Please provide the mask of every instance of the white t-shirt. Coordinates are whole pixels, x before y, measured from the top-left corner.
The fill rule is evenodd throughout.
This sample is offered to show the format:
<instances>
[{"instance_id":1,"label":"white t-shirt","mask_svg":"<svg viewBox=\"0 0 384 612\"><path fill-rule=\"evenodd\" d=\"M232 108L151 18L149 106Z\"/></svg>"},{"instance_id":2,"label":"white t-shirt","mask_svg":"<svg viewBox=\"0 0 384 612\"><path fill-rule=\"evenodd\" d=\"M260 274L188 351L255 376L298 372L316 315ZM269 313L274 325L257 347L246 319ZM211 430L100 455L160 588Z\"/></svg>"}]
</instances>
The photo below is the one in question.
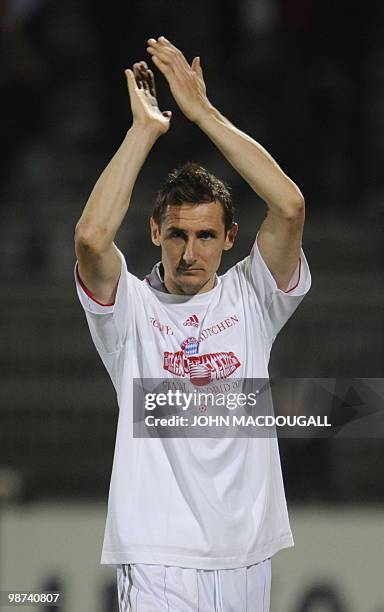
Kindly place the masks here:
<instances>
[{"instance_id":1,"label":"white t-shirt","mask_svg":"<svg viewBox=\"0 0 384 612\"><path fill-rule=\"evenodd\" d=\"M133 438L132 395L132 378L193 378L197 366L204 365L211 381L237 376L243 378L268 378L269 355L274 338L292 314L310 288L311 276L303 251L287 292L280 290L261 256L256 240L250 254L219 278L211 291L193 296L174 295L153 288L147 279L141 280L128 272L125 259L121 251L122 268L114 305L103 306L93 299L75 273L78 296L84 309L93 341L116 389L119 415L101 564L144 563L206 569L227 569L250 565L270 557L279 550L293 545L287 510L276 438ZM190 343L184 340L192 337L198 340L189 356Z\"/></svg>"}]
</instances>

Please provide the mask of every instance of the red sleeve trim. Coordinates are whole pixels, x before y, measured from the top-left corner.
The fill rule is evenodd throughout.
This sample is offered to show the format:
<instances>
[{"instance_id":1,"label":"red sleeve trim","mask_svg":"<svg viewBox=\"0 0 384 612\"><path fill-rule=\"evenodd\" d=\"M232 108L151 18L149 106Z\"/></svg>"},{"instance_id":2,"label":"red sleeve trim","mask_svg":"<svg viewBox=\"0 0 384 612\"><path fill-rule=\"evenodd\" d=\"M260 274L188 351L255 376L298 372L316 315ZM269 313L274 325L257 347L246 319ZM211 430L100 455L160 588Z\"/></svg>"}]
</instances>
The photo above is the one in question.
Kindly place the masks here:
<instances>
[{"instance_id":1,"label":"red sleeve trim","mask_svg":"<svg viewBox=\"0 0 384 612\"><path fill-rule=\"evenodd\" d=\"M99 305L105 307L112 306L116 303L114 302L113 302L109 304L104 304L99 301L85 285L80 277L78 270L78 264L76 261L76 267L75 267L77 279L78 279L79 283L84 291L87 295L89 297L95 302Z\"/></svg>"},{"instance_id":2,"label":"red sleeve trim","mask_svg":"<svg viewBox=\"0 0 384 612\"><path fill-rule=\"evenodd\" d=\"M297 283L291 288L284 292L287 293L288 293L296 289L300 282L301 272L301 256L299 259L299 271Z\"/></svg>"}]
</instances>

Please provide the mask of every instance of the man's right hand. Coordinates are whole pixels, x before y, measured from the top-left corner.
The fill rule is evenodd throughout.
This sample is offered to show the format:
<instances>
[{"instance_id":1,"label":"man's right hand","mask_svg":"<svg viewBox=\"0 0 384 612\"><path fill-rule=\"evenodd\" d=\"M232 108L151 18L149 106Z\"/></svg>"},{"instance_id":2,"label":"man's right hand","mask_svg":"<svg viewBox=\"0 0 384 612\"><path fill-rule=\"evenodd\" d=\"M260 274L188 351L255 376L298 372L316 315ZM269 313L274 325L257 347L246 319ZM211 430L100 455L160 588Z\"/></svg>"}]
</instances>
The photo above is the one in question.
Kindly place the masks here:
<instances>
[{"instance_id":1,"label":"man's right hand","mask_svg":"<svg viewBox=\"0 0 384 612\"><path fill-rule=\"evenodd\" d=\"M126 135L121 145L99 178L94 187L76 227L75 234L75 248L78 261L78 272L83 283L98 301L103 304L110 304L114 301L121 269L121 259L114 241L116 234L128 210L134 185L138 175L149 153L159 136L167 132L170 125L171 111L161 112L158 106L153 74L143 61L134 65L133 70L126 70L133 117L133 124Z\"/></svg>"},{"instance_id":2,"label":"man's right hand","mask_svg":"<svg viewBox=\"0 0 384 612\"><path fill-rule=\"evenodd\" d=\"M156 92L154 74L148 67L144 60L133 65L133 71L128 68L125 72L127 79L134 125L145 127L152 127L160 134L165 134L168 130L170 126L170 120L172 115L171 111L162 111L159 109Z\"/></svg>"}]
</instances>

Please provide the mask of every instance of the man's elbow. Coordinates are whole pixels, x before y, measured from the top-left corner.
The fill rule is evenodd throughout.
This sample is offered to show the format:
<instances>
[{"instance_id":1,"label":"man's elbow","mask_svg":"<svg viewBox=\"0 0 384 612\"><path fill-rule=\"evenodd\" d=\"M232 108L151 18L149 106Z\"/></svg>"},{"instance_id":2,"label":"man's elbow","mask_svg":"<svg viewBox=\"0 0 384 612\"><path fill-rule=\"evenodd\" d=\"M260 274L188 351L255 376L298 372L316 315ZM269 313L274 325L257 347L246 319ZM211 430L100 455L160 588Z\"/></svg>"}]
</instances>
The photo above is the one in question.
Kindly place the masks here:
<instances>
[{"instance_id":1,"label":"man's elbow","mask_svg":"<svg viewBox=\"0 0 384 612\"><path fill-rule=\"evenodd\" d=\"M102 253L111 241L107 236L106 232L99 228L95 228L87 224L82 223L79 221L75 228L74 240L76 253L79 251L87 251L97 253Z\"/></svg>"},{"instance_id":2,"label":"man's elbow","mask_svg":"<svg viewBox=\"0 0 384 612\"><path fill-rule=\"evenodd\" d=\"M305 215L305 202L304 197L300 196L285 204L282 210L283 217L288 221L293 223L298 224L304 223Z\"/></svg>"}]
</instances>

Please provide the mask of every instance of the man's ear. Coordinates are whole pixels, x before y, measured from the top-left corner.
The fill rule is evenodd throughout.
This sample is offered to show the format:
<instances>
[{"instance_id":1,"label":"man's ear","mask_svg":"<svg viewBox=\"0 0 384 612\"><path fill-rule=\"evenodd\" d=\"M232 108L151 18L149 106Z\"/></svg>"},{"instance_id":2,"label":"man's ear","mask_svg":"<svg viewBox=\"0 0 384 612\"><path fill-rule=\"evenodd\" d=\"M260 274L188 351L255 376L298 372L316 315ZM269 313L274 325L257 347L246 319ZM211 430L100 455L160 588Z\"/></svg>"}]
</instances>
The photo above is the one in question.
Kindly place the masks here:
<instances>
[{"instance_id":1,"label":"man's ear","mask_svg":"<svg viewBox=\"0 0 384 612\"><path fill-rule=\"evenodd\" d=\"M150 219L151 237L152 242L157 246L160 246L160 231L159 227L157 223L153 218L151 215Z\"/></svg>"},{"instance_id":2,"label":"man's ear","mask_svg":"<svg viewBox=\"0 0 384 612\"><path fill-rule=\"evenodd\" d=\"M231 249L234 243L238 230L238 224L236 223L232 223L232 226L230 230L228 230L226 236L224 244L223 250L227 250Z\"/></svg>"}]
</instances>

